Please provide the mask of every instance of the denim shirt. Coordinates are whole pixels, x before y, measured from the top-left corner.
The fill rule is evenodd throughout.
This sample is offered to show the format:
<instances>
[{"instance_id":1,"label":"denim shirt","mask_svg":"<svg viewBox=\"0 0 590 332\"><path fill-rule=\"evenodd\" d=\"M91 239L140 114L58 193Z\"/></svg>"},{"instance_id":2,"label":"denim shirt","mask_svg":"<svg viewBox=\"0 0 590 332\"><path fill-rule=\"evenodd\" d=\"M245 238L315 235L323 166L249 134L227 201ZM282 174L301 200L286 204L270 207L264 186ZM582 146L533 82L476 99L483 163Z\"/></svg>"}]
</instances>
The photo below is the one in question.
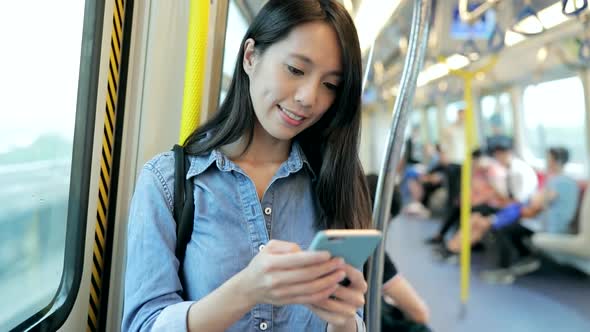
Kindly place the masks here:
<instances>
[{"instance_id":1,"label":"denim shirt","mask_svg":"<svg viewBox=\"0 0 590 332\"><path fill-rule=\"evenodd\" d=\"M179 262L175 256L176 232L173 216L174 156L172 152L160 154L147 163L140 174L132 201L129 217L127 263L125 282L125 298L122 331L186 331L188 310L191 304L203 298L247 266L252 259L271 238L297 243L303 250L307 249L316 232L316 221L319 216L313 185L315 176L299 145L294 142L288 160L283 163L274 176L261 201L253 183L243 170L216 149L206 155L190 157L190 167L186 176L194 182L195 217L191 239L187 246L183 269L187 302L179 296L183 288L177 274ZM303 305L274 306L269 304L258 304L226 331L325 331L328 324ZM363 330L361 309L357 316L357 330Z\"/></svg>"}]
</instances>

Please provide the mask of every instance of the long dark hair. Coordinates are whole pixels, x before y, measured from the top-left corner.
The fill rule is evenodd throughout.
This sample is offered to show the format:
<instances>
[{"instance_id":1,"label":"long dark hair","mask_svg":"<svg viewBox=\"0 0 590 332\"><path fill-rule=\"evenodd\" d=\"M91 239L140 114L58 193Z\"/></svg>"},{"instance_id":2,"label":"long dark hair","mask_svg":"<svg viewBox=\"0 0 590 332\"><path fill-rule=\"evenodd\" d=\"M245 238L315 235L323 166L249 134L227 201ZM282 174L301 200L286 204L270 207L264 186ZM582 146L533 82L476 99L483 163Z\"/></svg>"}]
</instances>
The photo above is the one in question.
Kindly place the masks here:
<instances>
[{"instance_id":1,"label":"long dark hair","mask_svg":"<svg viewBox=\"0 0 590 332\"><path fill-rule=\"evenodd\" d=\"M251 37L255 42L255 50L261 54L270 46L286 38L290 31L298 25L315 21L327 22L337 32L342 53L342 78L338 88L336 99L319 121L299 134L295 139L299 142L312 168L316 174L315 190L322 217L317 226L324 228L367 228L371 221L371 211L367 186L358 155L358 150L360 131L360 113L362 66L359 42L353 21L343 6L333 0L299 0L295 1L269 0L251 24L242 41L235 68L233 78L226 97L215 116L189 136L184 143L188 154L199 155L236 141L242 137L246 137L247 147L251 143L256 119L249 91L249 79L243 68L244 42ZM206 133L211 133L207 140L202 139Z\"/></svg>"}]
</instances>

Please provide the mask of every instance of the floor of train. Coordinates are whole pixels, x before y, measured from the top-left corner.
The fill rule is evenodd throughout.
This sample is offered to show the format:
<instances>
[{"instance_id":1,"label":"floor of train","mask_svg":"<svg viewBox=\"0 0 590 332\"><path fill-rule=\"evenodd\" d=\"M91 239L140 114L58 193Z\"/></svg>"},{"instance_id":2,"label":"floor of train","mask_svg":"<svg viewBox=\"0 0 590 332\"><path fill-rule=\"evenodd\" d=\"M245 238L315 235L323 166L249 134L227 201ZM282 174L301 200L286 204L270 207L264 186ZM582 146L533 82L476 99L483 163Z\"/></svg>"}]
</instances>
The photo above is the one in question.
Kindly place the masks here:
<instances>
[{"instance_id":1,"label":"floor of train","mask_svg":"<svg viewBox=\"0 0 590 332\"><path fill-rule=\"evenodd\" d=\"M463 313L459 299L460 289L460 271L458 265L437 261L432 253L432 248L424 243L425 238L435 233L440 224L437 220L418 220L408 217L398 217L390 224L386 248L394 260L399 270L415 287L429 305L431 312L431 326L434 332L511 331L533 331L537 332L552 331L590 331L590 277L567 268L546 264L534 273L519 278L511 285L495 285L484 283L477 274L486 267L483 254L473 253L470 299Z\"/></svg>"}]
</instances>

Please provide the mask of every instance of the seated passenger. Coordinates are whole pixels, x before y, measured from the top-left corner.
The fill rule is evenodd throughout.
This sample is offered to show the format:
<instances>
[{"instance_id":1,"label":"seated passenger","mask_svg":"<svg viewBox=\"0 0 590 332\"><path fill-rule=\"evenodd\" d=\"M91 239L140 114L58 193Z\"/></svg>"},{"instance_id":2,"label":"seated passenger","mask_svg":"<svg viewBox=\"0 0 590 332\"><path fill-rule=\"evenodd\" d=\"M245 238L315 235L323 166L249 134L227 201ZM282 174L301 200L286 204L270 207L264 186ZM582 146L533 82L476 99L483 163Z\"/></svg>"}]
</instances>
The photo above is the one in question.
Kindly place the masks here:
<instances>
[{"instance_id":1,"label":"seated passenger","mask_svg":"<svg viewBox=\"0 0 590 332\"><path fill-rule=\"evenodd\" d=\"M472 186L471 191L472 211L487 215L493 213L499 209L505 200L502 195L498 193L502 188L498 188L497 183L505 183L507 174L505 167L498 162L482 154L481 149L477 149L472 153L473 163ZM427 243L434 244L438 244L442 243L447 232L454 227L458 227L460 213L460 209L459 205L454 205L449 208L449 211L443 222L439 231L434 237L427 239Z\"/></svg>"},{"instance_id":2,"label":"seated passenger","mask_svg":"<svg viewBox=\"0 0 590 332\"><path fill-rule=\"evenodd\" d=\"M405 331L424 332L431 331L426 326L429 320L429 309L424 301L411 285L397 270L394 264L387 253L385 255L383 281L384 279L383 292L384 300L382 312L382 331L392 331L400 332Z\"/></svg>"},{"instance_id":3,"label":"seated passenger","mask_svg":"<svg viewBox=\"0 0 590 332\"><path fill-rule=\"evenodd\" d=\"M499 270L487 271L482 274L485 279L491 282L512 282L516 275L524 274L532 271L539 267L539 261L531 256L530 248L526 243L535 230L553 233L567 233L574 218L577 206L579 192L576 181L563 174L563 169L569 158L569 154L566 148L549 148L547 159L547 168L548 178L544 187L540 189L525 203L512 203L492 216L484 217L478 214L472 217L471 243L474 244L480 241L491 228L497 241L495 241L499 255ZM447 243L447 249L451 252L456 253L460 252L460 238L458 235ZM522 218L534 218L525 222L519 223ZM514 253L518 261L514 262ZM540 221L541 225L537 225L536 221Z\"/></svg>"},{"instance_id":4,"label":"seated passenger","mask_svg":"<svg viewBox=\"0 0 590 332\"><path fill-rule=\"evenodd\" d=\"M564 174L564 168L569 159L569 153L567 149L562 147L549 148L547 155L547 179L544 188L540 189L527 204L513 204L491 218L483 218L477 221L483 230L491 228L495 234L497 246L499 253L499 269L486 271L481 275L487 280L493 282L500 280L512 280L516 277L536 270L540 265L540 261L531 253L530 238L535 232L546 232L556 234L570 233L570 226L574 219L579 199L579 190L575 180ZM534 217L536 219L521 219Z\"/></svg>"},{"instance_id":5,"label":"seated passenger","mask_svg":"<svg viewBox=\"0 0 590 332\"><path fill-rule=\"evenodd\" d=\"M444 170L445 166L444 161L440 159L445 157L441 155L440 145L436 144L436 145L427 144L425 147L425 153L428 162L427 166L426 173L419 178L419 180L424 189L424 194L422 198L422 202L424 206L428 206L430 196L443 185L444 179Z\"/></svg>"},{"instance_id":6,"label":"seated passenger","mask_svg":"<svg viewBox=\"0 0 590 332\"><path fill-rule=\"evenodd\" d=\"M499 182L493 183L493 187L497 189L498 192L504 200L504 206L513 203L527 201L535 191L538 185L538 178L533 168L521 159L514 155L512 139L505 136L503 138L497 137L494 144L490 147L493 157L509 171L504 182Z\"/></svg>"},{"instance_id":7,"label":"seated passenger","mask_svg":"<svg viewBox=\"0 0 590 332\"><path fill-rule=\"evenodd\" d=\"M520 204L526 202L530 197L537 187L538 181L535 171L530 166L512 154L512 141L507 136L502 139L498 138L495 142L495 145L490 147L494 157L499 163L507 169L507 173L504 179L497 177L490 178L490 182L496 193L494 197L494 205L485 204L472 207L472 226L471 243L473 244L478 242L488 230L481 227L477 221L483 218L486 218L499 212L502 208L510 206L512 204ZM445 245L436 249L436 254L441 258L447 260L455 260L451 257L459 253L461 245L460 234L456 233L454 237ZM459 212L457 212L457 220L459 217Z\"/></svg>"},{"instance_id":8,"label":"seated passenger","mask_svg":"<svg viewBox=\"0 0 590 332\"><path fill-rule=\"evenodd\" d=\"M383 278L384 284L382 288L384 299L382 310L382 331L409 331L424 332L431 331L425 326L429 319L429 310L423 299L420 297L411 285L397 270L393 262L387 253L385 253ZM367 177L367 183L371 199L374 201L377 187L378 176L370 173ZM398 190L394 190L393 200L390 211L392 218L400 213L401 198Z\"/></svg>"},{"instance_id":9,"label":"seated passenger","mask_svg":"<svg viewBox=\"0 0 590 332\"><path fill-rule=\"evenodd\" d=\"M423 158L422 154L419 134L420 134L418 126L413 126L410 136L405 142L402 162L400 164L402 170L402 180L400 185L402 197L402 204L407 208L404 208L404 212L409 212L416 215L427 216L427 211L421 202L423 195L423 189L419 181L420 176L424 173L424 165L422 164Z\"/></svg>"},{"instance_id":10,"label":"seated passenger","mask_svg":"<svg viewBox=\"0 0 590 332\"><path fill-rule=\"evenodd\" d=\"M390 217L392 218L398 215L401 209L401 195L397 185L395 186L393 194L391 206L390 211ZM372 206L374 206L375 197L378 180L378 175L374 174L368 174L366 177L367 184L369 191Z\"/></svg>"},{"instance_id":11,"label":"seated passenger","mask_svg":"<svg viewBox=\"0 0 590 332\"><path fill-rule=\"evenodd\" d=\"M428 164L420 168L416 167L406 171L405 177L407 178L406 184L410 193L412 200L404 209L404 213L421 217L428 218L431 213L427 207L430 203L430 199L435 192L445 184L445 180L446 166L444 157L440 153L440 146L429 145L425 145L425 154L428 158Z\"/></svg>"}]
</instances>

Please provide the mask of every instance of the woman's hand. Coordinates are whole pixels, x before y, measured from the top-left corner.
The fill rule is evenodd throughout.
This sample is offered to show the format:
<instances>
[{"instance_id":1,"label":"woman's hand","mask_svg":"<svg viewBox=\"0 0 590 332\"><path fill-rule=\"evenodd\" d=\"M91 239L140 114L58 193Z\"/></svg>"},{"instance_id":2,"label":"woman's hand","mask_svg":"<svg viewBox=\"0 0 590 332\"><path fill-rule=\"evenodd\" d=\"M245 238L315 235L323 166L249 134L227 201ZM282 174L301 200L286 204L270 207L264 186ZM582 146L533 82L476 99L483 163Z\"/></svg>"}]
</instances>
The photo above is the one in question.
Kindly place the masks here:
<instances>
[{"instance_id":1,"label":"woman's hand","mask_svg":"<svg viewBox=\"0 0 590 332\"><path fill-rule=\"evenodd\" d=\"M343 260L339 258L332 258L328 252L314 252L302 251L297 244L283 241L271 240L238 276L243 294L251 304L266 303L275 305L298 304L306 304L324 301L337 290L339 282L343 280L347 274L345 273ZM350 297L348 293L341 293L344 298Z\"/></svg>"},{"instance_id":2,"label":"woman's hand","mask_svg":"<svg viewBox=\"0 0 590 332\"><path fill-rule=\"evenodd\" d=\"M309 308L321 318L336 328L343 327L354 327L356 330L356 320L355 318L357 309L361 307L365 304L365 299L364 295L368 287L363 275L360 271L349 265L345 265L344 269L346 276L350 281L350 285L345 287L339 285L332 295L328 298L309 305Z\"/></svg>"}]
</instances>

